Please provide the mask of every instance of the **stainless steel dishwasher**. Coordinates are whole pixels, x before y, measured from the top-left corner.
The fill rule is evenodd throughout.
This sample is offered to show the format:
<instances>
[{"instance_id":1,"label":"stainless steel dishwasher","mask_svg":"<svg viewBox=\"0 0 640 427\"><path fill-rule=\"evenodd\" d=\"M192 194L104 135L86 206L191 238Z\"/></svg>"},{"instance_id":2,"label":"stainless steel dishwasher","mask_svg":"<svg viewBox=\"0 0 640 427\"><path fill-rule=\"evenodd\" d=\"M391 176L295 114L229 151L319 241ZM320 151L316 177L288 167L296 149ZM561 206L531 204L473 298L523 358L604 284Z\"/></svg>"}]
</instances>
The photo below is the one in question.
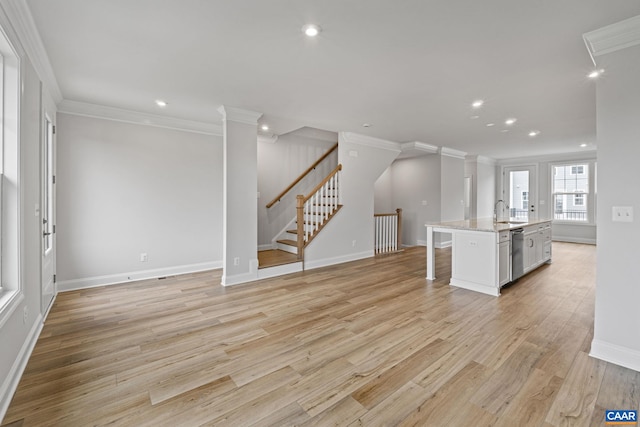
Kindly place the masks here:
<instances>
[{"instance_id":1,"label":"stainless steel dishwasher","mask_svg":"<svg viewBox=\"0 0 640 427\"><path fill-rule=\"evenodd\" d=\"M524 275L524 232L523 228L519 228L511 231L511 242L512 260L511 267L512 265L511 280L513 281Z\"/></svg>"}]
</instances>

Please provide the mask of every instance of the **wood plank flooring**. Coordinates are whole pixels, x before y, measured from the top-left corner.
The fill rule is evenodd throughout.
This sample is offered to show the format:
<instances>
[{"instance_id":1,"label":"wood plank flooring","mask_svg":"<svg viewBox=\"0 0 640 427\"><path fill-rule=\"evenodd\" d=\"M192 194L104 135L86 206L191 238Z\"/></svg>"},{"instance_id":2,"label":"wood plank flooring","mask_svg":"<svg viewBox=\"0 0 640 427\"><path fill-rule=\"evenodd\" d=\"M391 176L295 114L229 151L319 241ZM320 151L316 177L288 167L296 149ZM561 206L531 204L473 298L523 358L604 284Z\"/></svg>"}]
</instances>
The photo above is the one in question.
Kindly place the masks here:
<instances>
[{"instance_id":1,"label":"wood plank flooring","mask_svg":"<svg viewBox=\"0 0 640 427\"><path fill-rule=\"evenodd\" d=\"M640 409L640 373L588 357L593 331L595 264L595 246L553 243L554 262L522 278L496 298L448 286L451 251L441 250L436 255L436 282L425 281L425 248L411 248L404 252L227 288L219 286L221 271L217 271L62 293L56 300L3 423L28 426L76 426L99 425L148 426L380 426L603 426L605 409Z\"/></svg>"}]
</instances>

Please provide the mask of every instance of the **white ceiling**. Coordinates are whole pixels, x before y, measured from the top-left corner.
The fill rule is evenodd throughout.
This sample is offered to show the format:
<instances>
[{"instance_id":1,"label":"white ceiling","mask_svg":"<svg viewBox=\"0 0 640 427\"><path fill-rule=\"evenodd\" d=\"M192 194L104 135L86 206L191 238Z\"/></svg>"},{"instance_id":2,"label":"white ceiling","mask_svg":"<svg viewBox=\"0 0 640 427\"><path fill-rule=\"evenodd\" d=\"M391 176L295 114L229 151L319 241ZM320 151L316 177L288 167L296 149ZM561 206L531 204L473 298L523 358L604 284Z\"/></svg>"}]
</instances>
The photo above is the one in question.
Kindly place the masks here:
<instances>
[{"instance_id":1,"label":"white ceiling","mask_svg":"<svg viewBox=\"0 0 640 427\"><path fill-rule=\"evenodd\" d=\"M399 142L417 141L499 159L522 156L580 151L582 141L595 148L595 83L585 77L593 66L581 34L640 14L640 0L400 0L101 0L27 0L65 99L209 123L221 123L217 108L222 104L262 112L273 133L282 134L304 126L334 131L351 131ZM306 38L300 30L305 23L318 23L324 31L315 39ZM487 102L479 112L471 110L470 103L479 97ZM504 134L504 119L514 116L519 120ZM153 103L157 99L165 99L170 105L162 110ZM536 139L526 136L531 128L542 131Z\"/></svg>"}]
</instances>

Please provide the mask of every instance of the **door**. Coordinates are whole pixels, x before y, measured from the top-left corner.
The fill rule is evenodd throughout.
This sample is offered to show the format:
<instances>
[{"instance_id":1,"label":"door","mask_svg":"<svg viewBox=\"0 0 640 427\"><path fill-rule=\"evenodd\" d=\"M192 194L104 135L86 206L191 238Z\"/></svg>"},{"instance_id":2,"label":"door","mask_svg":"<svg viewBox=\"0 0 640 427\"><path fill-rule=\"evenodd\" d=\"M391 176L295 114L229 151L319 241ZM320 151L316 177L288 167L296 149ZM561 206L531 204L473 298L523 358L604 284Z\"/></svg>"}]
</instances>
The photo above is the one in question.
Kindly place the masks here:
<instances>
[{"instance_id":1,"label":"door","mask_svg":"<svg viewBox=\"0 0 640 427\"><path fill-rule=\"evenodd\" d=\"M503 198L509 206L509 217L515 220L526 221L537 218L537 187L536 166L521 166L519 167L505 167L503 173ZM499 218L501 213L498 213Z\"/></svg>"},{"instance_id":2,"label":"door","mask_svg":"<svg viewBox=\"0 0 640 427\"><path fill-rule=\"evenodd\" d=\"M55 205L55 129L52 116L45 107L43 117L41 143L41 157L42 215L41 221L42 227L42 257L41 264L42 268L41 287L41 307L43 315L48 310L55 294Z\"/></svg>"}]
</instances>

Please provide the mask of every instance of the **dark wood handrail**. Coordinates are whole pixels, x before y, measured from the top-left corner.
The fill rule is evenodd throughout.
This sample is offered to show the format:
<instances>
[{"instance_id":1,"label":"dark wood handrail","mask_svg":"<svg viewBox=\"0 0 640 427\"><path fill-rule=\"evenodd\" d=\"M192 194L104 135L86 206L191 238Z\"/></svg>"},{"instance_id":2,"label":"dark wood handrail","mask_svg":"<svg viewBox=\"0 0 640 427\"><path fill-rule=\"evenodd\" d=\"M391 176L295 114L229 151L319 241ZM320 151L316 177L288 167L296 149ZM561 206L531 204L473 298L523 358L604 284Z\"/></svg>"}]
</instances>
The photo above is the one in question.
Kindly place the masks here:
<instances>
[{"instance_id":1,"label":"dark wood handrail","mask_svg":"<svg viewBox=\"0 0 640 427\"><path fill-rule=\"evenodd\" d=\"M321 182L303 199L304 202L308 201L321 187L325 184L336 174L342 169L342 165L338 163L338 166Z\"/></svg>"},{"instance_id":2,"label":"dark wood handrail","mask_svg":"<svg viewBox=\"0 0 640 427\"><path fill-rule=\"evenodd\" d=\"M327 157L334 151L339 147L337 142L332 148L325 153L317 160L295 180L284 190L269 203L265 207L269 208L274 205L297 184L308 174L313 170Z\"/></svg>"}]
</instances>

